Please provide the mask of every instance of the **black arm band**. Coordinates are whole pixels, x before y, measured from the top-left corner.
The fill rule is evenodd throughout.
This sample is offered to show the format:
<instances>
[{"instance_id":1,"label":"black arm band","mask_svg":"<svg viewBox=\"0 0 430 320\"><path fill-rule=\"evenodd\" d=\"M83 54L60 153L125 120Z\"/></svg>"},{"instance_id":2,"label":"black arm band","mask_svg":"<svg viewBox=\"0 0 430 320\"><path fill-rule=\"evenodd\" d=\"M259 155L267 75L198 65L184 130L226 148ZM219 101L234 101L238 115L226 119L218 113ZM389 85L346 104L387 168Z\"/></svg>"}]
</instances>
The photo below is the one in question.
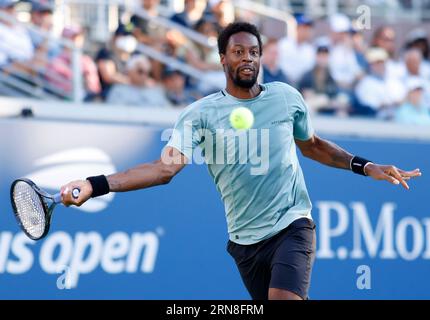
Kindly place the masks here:
<instances>
[{"instance_id":1,"label":"black arm band","mask_svg":"<svg viewBox=\"0 0 430 320\"><path fill-rule=\"evenodd\" d=\"M109 193L110 191L109 184L105 175L100 175L98 176L87 177L86 180L88 180L92 186L93 191L91 196L92 198L104 195Z\"/></svg>"},{"instance_id":2,"label":"black arm band","mask_svg":"<svg viewBox=\"0 0 430 320\"><path fill-rule=\"evenodd\" d=\"M351 160L350 167L353 172L360 175L367 176L367 175L365 172L365 166L369 163L373 163L369 160L365 159L358 156L354 156Z\"/></svg>"}]
</instances>

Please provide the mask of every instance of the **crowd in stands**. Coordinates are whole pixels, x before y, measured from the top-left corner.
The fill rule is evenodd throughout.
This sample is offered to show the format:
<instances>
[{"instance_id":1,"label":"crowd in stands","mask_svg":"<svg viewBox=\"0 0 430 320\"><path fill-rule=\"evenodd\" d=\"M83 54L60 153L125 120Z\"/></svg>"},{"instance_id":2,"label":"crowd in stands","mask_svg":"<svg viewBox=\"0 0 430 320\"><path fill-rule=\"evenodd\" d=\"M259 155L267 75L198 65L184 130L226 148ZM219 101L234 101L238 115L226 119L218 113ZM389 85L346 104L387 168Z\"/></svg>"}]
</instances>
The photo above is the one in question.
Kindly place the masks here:
<instances>
[{"instance_id":1,"label":"crowd in stands","mask_svg":"<svg viewBox=\"0 0 430 320\"><path fill-rule=\"evenodd\" d=\"M326 18L330 30L325 36L315 37L315 21L303 14L295 15L297 25L295 35L278 38L264 37L264 43L260 78L262 82L281 81L296 87L303 95L312 113L341 116L363 116L416 124L430 124L430 50L428 36L424 30L418 28L409 33L400 50L396 50L397 39L395 30L386 24L373 30L372 41L366 41L363 33L348 16L339 13ZM82 54L80 63L83 85L85 89L84 100L134 106L182 107L224 87L225 81L216 46L208 46L190 40L177 29L165 28L139 15L139 9L152 17L159 17L159 0L140 0L140 7L126 19L122 18L111 39L92 55ZM67 46L59 46L34 31L0 16L0 67L9 72L15 71L30 74L43 70L47 82L53 87L71 95L73 87L73 71L71 65L73 50ZM207 38L214 43L221 29L236 19L231 0L208 0L204 10L197 10L196 0L184 0L184 11L173 15L168 19ZM48 0L34 0L31 4L31 23L39 29L50 34L53 26L52 18L53 6ZM142 46L151 48L163 55L174 58L198 71L198 78L180 68L174 68L144 54L138 49ZM83 28L76 26L67 26L61 35L79 49L84 47L86 33ZM0 11L14 17L15 0L0 0Z\"/></svg>"}]
</instances>

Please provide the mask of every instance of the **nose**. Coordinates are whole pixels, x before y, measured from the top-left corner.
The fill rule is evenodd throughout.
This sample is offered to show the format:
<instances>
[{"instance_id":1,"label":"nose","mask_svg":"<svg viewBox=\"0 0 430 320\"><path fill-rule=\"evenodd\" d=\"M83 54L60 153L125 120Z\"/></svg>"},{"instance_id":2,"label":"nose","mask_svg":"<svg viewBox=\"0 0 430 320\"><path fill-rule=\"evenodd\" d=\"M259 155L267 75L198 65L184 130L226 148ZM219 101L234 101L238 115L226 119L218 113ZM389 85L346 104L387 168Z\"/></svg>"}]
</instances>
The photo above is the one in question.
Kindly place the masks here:
<instances>
[{"instance_id":1,"label":"nose","mask_svg":"<svg viewBox=\"0 0 430 320\"><path fill-rule=\"evenodd\" d=\"M242 60L244 62L251 62L253 61L250 51L249 53L248 51L244 53Z\"/></svg>"}]
</instances>

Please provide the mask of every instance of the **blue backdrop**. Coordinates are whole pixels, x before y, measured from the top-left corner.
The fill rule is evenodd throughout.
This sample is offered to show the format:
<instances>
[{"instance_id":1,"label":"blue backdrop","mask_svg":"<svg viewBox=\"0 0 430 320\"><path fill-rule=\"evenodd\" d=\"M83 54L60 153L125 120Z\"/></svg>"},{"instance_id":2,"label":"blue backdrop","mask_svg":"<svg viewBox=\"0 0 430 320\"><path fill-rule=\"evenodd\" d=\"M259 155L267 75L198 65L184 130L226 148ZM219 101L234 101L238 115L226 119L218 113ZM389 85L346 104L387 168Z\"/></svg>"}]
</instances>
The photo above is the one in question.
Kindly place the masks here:
<instances>
[{"instance_id":1,"label":"blue backdrop","mask_svg":"<svg viewBox=\"0 0 430 320\"><path fill-rule=\"evenodd\" d=\"M49 236L40 242L29 241L18 228L10 206L9 189L12 180L27 175L53 194L67 180L125 169L157 158L165 142L161 138L162 128L105 124L93 124L10 119L0 121L0 272L0 298L73 299L102 298L155 299L249 299L232 259L225 250L227 235L223 205L205 166L193 164L187 167L168 185L127 193L115 194L96 200L81 209L57 206ZM411 190L330 168L300 157L301 163L314 207L313 216L317 225L317 257L314 268L310 296L314 299L348 299L429 298L430 218L427 202L430 143L411 141L395 141L337 137L327 137L353 153L362 155L381 163L392 163L404 169L422 168L423 177L410 182Z\"/></svg>"}]
</instances>

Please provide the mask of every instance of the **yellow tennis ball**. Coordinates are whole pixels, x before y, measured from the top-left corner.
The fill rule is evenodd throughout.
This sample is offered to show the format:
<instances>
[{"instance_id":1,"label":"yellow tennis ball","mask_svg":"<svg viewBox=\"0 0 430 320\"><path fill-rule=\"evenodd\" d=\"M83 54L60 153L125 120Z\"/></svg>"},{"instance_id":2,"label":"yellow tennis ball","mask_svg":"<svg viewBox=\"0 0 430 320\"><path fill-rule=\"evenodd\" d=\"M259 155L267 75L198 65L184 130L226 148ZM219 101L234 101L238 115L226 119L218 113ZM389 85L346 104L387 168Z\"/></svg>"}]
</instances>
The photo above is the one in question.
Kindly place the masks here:
<instances>
[{"instance_id":1,"label":"yellow tennis ball","mask_svg":"<svg viewBox=\"0 0 430 320\"><path fill-rule=\"evenodd\" d=\"M245 107L238 107L231 112L230 117L230 123L232 127L239 130L240 129L249 129L253 126L254 120L254 116L251 110Z\"/></svg>"}]
</instances>

